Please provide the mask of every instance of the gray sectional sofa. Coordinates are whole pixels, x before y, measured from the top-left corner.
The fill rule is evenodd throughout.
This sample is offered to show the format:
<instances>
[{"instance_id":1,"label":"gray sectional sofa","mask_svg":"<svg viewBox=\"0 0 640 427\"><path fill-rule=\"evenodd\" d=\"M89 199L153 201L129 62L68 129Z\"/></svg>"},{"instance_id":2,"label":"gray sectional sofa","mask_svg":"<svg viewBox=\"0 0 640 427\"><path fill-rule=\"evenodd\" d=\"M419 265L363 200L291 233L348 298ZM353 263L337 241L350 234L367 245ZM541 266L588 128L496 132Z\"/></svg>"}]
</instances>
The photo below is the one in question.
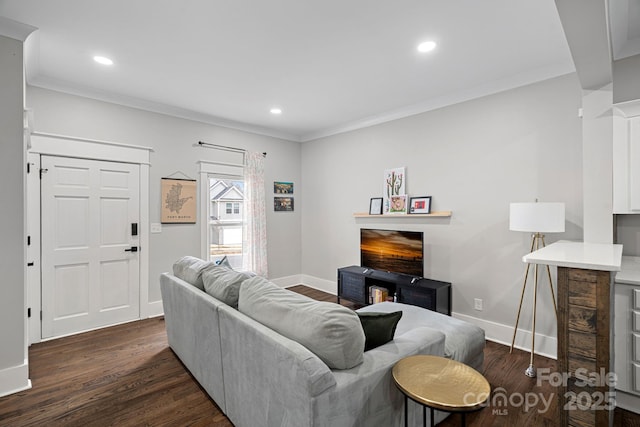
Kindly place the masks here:
<instances>
[{"instance_id":1,"label":"gray sectional sofa","mask_svg":"<svg viewBox=\"0 0 640 427\"><path fill-rule=\"evenodd\" d=\"M164 273L160 278L168 341L171 348L219 407L237 427L286 426L292 427L387 426L404 426L404 397L392 382L391 369L398 360L413 354L431 354L455 358L481 371L483 361L484 331L467 323L417 307L394 303L383 303L364 307L362 311L379 312L403 311L392 341L364 352L364 334L357 314L337 304L316 301L282 288L260 277L253 277L186 256L174 264L174 274ZM422 407L409 401L409 425L422 425ZM437 420L444 419L447 414L437 413Z\"/></svg>"}]
</instances>

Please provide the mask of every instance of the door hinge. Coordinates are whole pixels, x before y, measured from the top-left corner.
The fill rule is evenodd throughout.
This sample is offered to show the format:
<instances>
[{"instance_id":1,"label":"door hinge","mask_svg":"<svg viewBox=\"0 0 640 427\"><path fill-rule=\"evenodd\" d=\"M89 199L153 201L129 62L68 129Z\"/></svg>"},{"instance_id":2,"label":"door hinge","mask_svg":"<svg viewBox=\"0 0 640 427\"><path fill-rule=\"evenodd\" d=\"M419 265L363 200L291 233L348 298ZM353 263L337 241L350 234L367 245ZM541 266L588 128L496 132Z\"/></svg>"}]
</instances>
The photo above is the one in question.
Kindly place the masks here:
<instances>
[{"instance_id":1,"label":"door hinge","mask_svg":"<svg viewBox=\"0 0 640 427\"><path fill-rule=\"evenodd\" d=\"M30 169L31 163L29 162L27 162L27 174L31 173L30 172Z\"/></svg>"},{"instance_id":2,"label":"door hinge","mask_svg":"<svg viewBox=\"0 0 640 427\"><path fill-rule=\"evenodd\" d=\"M42 322L43 316L43 312L41 309L40 314L40 319Z\"/></svg>"},{"instance_id":3,"label":"door hinge","mask_svg":"<svg viewBox=\"0 0 640 427\"><path fill-rule=\"evenodd\" d=\"M31 307L27 308L27 318L30 318L31 316L31 308L29 308Z\"/></svg>"},{"instance_id":4,"label":"door hinge","mask_svg":"<svg viewBox=\"0 0 640 427\"><path fill-rule=\"evenodd\" d=\"M39 175L41 180L43 176L44 173L45 175L48 171L49 170L45 168L41 168L39 171Z\"/></svg>"},{"instance_id":5,"label":"door hinge","mask_svg":"<svg viewBox=\"0 0 640 427\"><path fill-rule=\"evenodd\" d=\"M30 246L31 244L31 237L29 234L27 237L27 246Z\"/></svg>"}]
</instances>

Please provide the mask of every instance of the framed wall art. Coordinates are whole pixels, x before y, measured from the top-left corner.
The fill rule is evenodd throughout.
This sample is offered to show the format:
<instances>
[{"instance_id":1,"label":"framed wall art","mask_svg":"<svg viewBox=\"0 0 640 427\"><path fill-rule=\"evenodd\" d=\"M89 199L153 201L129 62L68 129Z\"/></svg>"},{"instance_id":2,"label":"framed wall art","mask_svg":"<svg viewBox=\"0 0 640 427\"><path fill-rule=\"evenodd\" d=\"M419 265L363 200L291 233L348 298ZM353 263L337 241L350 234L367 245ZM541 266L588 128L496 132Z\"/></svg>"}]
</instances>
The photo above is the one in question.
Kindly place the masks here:
<instances>
[{"instance_id":1,"label":"framed wall art","mask_svg":"<svg viewBox=\"0 0 640 427\"><path fill-rule=\"evenodd\" d=\"M293 182L274 182L274 193L277 194L293 194L294 184Z\"/></svg>"},{"instance_id":2,"label":"framed wall art","mask_svg":"<svg viewBox=\"0 0 640 427\"><path fill-rule=\"evenodd\" d=\"M390 197L389 204L389 214L407 214L407 195L396 195Z\"/></svg>"},{"instance_id":3,"label":"framed wall art","mask_svg":"<svg viewBox=\"0 0 640 427\"><path fill-rule=\"evenodd\" d=\"M393 196L406 195L406 176L405 167L398 167L400 168L387 169L384 171L383 194L383 213L391 213L391 199Z\"/></svg>"},{"instance_id":4,"label":"framed wall art","mask_svg":"<svg viewBox=\"0 0 640 427\"><path fill-rule=\"evenodd\" d=\"M294 201L293 197L274 197L274 211L279 212L290 212L294 211Z\"/></svg>"},{"instance_id":5,"label":"framed wall art","mask_svg":"<svg viewBox=\"0 0 640 427\"><path fill-rule=\"evenodd\" d=\"M196 223L197 201L197 180L187 179L161 178L161 223L167 224L178 223Z\"/></svg>"},{"instance_id":6,"label":"framed wall art","mask_svg":"<svg viewBox=\"0 0 640 427\"><path fill-rule=\"evenodd\" d=\"M431 196L423 196L419 197L411 197L409 204L409 214L429 214L431 211Z\"/></svg>"},{"instance_id":7,"label":"framed wall art","mask_svg":"<svg viewBox=\"0 0 640 427\"><path fill-rule=\"evenodd\" d=\"M382 214L383 206L383 198L371 198L370 201L369 214L372 215L380 215Z\"/></svg>"}]
</instances>

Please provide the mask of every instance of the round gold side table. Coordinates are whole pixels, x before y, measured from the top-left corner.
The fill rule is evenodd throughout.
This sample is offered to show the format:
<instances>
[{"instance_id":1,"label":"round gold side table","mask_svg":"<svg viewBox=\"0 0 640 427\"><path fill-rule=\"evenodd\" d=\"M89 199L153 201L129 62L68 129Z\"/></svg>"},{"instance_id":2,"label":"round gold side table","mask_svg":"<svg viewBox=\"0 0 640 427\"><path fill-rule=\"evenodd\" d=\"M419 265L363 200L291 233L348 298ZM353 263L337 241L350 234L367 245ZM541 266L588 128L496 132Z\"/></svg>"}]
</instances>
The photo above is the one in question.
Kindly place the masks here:
<instances>
[{"instance_id":1,"label":"round gold side table","mask_svg":"<svg viewBox=\"0 0 640 427\"><path fill-rule=\"evenodd\" d=\"M462 419L462 425L466 425L466 413L482 409L490 394L490 385L481 373L468 366L456 361L437 356L425 355L413 355L405 358L397 362L392 369L392 376L397 386L405 396L405 427L408 427L408 398L423 405L423 425L426 426L426 407L430 408L431 427L434 425L434 409L450 412L460 412Z\"/></svg>"}]
</instances>

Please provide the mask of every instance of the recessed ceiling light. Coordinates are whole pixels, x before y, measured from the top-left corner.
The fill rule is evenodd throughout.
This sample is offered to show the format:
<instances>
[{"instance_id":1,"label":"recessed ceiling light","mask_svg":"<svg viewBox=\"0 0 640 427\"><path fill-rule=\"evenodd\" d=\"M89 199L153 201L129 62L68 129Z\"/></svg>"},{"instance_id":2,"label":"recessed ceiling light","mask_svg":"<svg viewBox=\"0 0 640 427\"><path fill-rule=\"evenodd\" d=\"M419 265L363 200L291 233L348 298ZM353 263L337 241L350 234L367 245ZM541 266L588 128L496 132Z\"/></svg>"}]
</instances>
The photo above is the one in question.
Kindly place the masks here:
<instances>
[{"instance_id":1,"label":"recessed ceiling light","mask_svg":"<svg viewBox=\"0 0 640 427\"><path fill-rule=\"evenodd\" d=\"M424 53L427 52L434 50L437 44L433 41L426 41L418 45L417 50Z\"/></svg>"},{"instance_id":2,"label":"recessed ceiling light","mask_svg":"<svg viewBox=\"0 0 640 427\"><path fill-rule=\"evenodd\" d=\"M96 62L103 65L113 65L113 61L109 58L102 56L94 56L93 58L95 62Z\"/></svg>"},{"instance_id":3,"label":"recessed ceiling light","mask_svg":"<svg viewBox=\"0 0 640 427\"><path fill-rule=\"evenodd\" d=\"M270 109L271 114L278 115L282 113L282 110L279 108L275 107Z\"/></svg>"}]
</instances>

